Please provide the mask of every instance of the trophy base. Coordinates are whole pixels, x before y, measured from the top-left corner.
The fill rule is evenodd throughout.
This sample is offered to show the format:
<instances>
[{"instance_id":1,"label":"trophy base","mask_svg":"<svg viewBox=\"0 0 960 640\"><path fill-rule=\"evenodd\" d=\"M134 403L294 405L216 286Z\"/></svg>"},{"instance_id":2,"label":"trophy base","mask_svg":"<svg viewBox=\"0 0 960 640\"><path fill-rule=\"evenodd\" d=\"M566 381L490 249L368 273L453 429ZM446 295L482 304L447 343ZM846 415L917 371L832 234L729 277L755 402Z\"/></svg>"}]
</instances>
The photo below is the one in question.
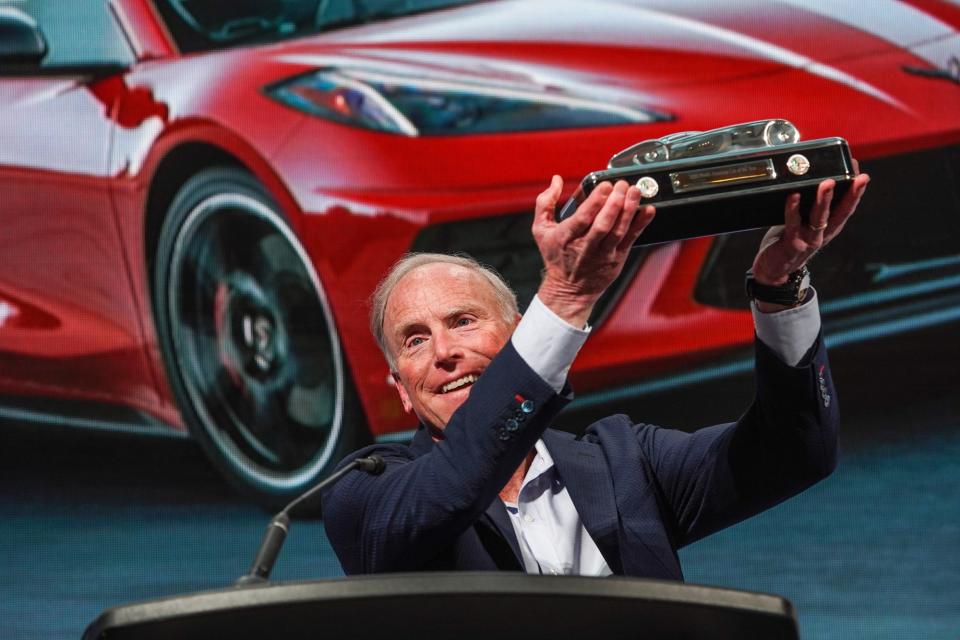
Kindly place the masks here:
<instances>
[{"instance_id":1,"label":"trophy base","mask_svg":"<svg viewBox=\"0 0 960 640\"><path fill-rule=\"evenodd\" d=\"M635 246L643 246L684 239L745 231L784 224L786 199L790 194L799 192L801 196L800 209L804 224L808 221L811 208L815 202L818 183L788 190L779 189L760 193L745 193L736 197L720 198L709 202L681 203L673 204L669 202L657 205L657 214L654 219L642 233ZM845 195L854 177L833 178L836 182L833 199L834 204Z\"/></svg>"}]
</instances>

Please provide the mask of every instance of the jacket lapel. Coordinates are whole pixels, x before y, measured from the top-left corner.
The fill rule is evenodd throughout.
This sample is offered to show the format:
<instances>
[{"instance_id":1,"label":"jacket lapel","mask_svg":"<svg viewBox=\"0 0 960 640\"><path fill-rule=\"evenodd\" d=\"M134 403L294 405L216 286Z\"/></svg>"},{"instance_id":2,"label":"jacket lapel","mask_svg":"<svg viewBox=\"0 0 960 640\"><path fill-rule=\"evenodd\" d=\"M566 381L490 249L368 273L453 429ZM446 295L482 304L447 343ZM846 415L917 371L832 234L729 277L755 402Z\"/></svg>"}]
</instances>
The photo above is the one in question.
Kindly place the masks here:
<instances>
[{"instance_id":1,"label":"jacket lapel","mask_svg":"<svg viewBox=\"0 0 960 640\"><path fill-rule=\"evenodd\" d=\"M478 526L486 527L496 531L499 535L509 546L513 553L518 569L523 570L524 564L515 531L511 522L510 517L502 501L498 498L494 498L491 504L478 522ZM498 561L498 564L503 568L502 563Z\"/></svg>"},{"instance_id":2,"label":"jacket lapel","mask_svg":"<svg viewBox=\"0 0 960 640\"><path fill-rule=\"evenodd\" d=\"M592 443L576 440L572 434L547 429L542 437L582 521L613 573L619 575L623 573L622 563L619 547L619 519L612 480L608 472L605 458L599 446Z\"/></svg>"},{"instance_id":3,"label":"jacket lapel","mask_svg":"<svg viewBox=\"0 0 960 640\"><path fill-rule=\"evenodd\" d=\"M494 535L481 535L481 539L496 564L502 569L512 569L523 570L524 565L517 538L509 516L503 503L499 498L494 498L487 510L477 521L477 526L484 528ZM432 449L434 442L428 430L421 425L413 437L409 446L414 455L418 457L426 454ZM511 566L509 552L513 554L513 561L517 566ZM498 545L496 540L498 536L505 545Z\"/></svg>"}]
</instances>

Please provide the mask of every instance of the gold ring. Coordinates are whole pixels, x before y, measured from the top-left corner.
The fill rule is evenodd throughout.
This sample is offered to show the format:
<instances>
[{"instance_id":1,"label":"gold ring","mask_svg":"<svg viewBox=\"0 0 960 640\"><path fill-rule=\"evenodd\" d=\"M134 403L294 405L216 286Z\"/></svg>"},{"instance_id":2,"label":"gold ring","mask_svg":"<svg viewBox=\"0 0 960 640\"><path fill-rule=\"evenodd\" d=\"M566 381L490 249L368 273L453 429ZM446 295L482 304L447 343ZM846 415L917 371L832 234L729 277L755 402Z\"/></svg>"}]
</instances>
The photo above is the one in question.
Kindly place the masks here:
<instances>
[{"instance_id":1,"label":"gold ring","mask_svg":"<svg viewBox=\"0 0 960 640\"><path fill-rule=\"evenodd\" d=\"M815 226L811 224L808 223L806 226L811 230L817 232L823 231L827 228L828 224L827 222L826 222L819 226Z\"/></svg>"}]
</instances>

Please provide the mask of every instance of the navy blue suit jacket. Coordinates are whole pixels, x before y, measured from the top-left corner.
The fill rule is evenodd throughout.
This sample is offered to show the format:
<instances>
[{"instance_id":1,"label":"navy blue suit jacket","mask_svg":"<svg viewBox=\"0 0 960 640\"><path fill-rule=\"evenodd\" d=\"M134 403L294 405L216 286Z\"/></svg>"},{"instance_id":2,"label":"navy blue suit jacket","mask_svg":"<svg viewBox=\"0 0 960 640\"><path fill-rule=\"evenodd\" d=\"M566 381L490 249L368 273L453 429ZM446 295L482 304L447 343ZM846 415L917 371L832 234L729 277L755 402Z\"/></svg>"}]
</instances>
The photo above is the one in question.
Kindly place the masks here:
<instances>
[{"instance_id":1,"label":"navy blue suit jacket","mask_svg":"<svg viewBox=\"0 0 960 640\"><path fill-rule=\"evenodd\" d=\"M354 471L324 494L323 508L326 531L346 574L421 570L523 570L515 533L498 494L539 437L543 438L585 527L615 574L682 580L676 549L793 496L831 472L835 465L837 405L821 338L798 367L787 366L760 341L756 341L757 397L739 421L703 428L691 433L634 423L624 415L611 416L589 426L581 437L545 428L570 398L555 393L519 356L509 342L474 385L468 399L452 417L438 443L422 427L409 445L378 443L346 458L379 453L388 465L381 476Z\"/></svg>"}]
</instances>

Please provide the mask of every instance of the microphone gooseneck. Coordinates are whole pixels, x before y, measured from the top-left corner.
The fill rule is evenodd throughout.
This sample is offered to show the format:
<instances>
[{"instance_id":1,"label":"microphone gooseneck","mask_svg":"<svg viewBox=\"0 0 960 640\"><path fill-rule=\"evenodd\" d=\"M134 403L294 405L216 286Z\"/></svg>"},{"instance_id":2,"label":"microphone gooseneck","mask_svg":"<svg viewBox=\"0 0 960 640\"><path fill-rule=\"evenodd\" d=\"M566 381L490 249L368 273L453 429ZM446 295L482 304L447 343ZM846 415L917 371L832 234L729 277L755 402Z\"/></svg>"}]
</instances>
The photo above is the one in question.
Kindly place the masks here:
<instances>
[{"instance_id":1,"label":"microphone gooseneck","mask_svg":"<svg viewBox=\"0 0 960 640\"><path fill-rule=\"evenodd\" d=\"M263 583L267 581L288 533L290 525L290 514L294 508L320 491L336 482L355 469L360 469L373 475L379 475L385 470L386 464L381 456L374 454L366 457L355 459L289 503L282 511L275 515L268 526L249 570L234 583L237 587Z\"/></svg>"}]
</instances>

